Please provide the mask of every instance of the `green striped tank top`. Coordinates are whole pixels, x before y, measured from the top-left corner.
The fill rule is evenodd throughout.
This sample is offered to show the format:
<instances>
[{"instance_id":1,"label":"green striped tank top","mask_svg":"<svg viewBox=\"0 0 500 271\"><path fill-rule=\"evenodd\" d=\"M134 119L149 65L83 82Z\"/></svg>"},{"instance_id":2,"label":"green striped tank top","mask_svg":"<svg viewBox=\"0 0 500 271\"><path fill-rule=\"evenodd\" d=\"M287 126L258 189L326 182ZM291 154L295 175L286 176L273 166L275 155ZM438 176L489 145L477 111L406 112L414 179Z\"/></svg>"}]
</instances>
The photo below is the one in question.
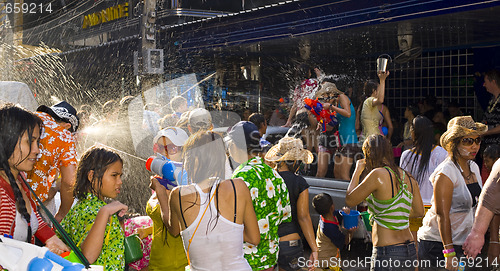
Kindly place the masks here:
<instances>
[{"instance_id":1,"label":"green striped tank top","mask_svg":"<svg viewBox=\"0 0 500 271\"><path fill-rule=\"evenodd\" d=\"M370 221L372 225L374 221L381 226L393 230L402 230L409 227L409 218L412 204L413 194L408 190L408 186L401 179L397 178L400 184L398 193L391 199L387 200L381 200L377 199L371 194L367 197L368 211L370 214ZM397 176L389 167L384 167L387 169ZM405 173L403 170L403 178L404 181Z\"/></svg>"}]
</instances>

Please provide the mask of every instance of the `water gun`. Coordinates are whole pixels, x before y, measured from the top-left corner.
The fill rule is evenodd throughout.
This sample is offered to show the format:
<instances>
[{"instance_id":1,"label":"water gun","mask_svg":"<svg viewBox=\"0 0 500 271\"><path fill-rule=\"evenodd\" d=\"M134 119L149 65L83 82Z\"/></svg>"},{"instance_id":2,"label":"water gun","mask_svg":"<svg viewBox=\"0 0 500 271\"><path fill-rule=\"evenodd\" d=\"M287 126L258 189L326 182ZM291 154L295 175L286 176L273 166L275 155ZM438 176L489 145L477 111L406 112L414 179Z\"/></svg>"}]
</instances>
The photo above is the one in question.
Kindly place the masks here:
<instances>
[{"instance_id":1,"label":"water gun","mask_svg":"<svg viewBox=\"0 0 500 271\"><path fill-rule=\"evenodd\" d=\"M102 266L91 265L90 269L86 269L83 264L73 263L50 251L45 247L41 247L25 242L15 240L5 236L0 236L0 266L1 270L18 271L70 271L93 270L103 270Z\"/></svg>"},{"instance_id":2,"label":"water gun","mask_svg":"<svg viewBox=\"0 0 500 271\"><path fill-rule=\"evenodd\" d=\"M173 161L161 155L152 156L147 159L146 165L146 169L160 176L159 179L157 176L158 181L169 190L179 184L186 185L188 180L186 171L182 169L182 163Z\"/></svg>"},{"instance_id":3,"label":"water gun","mask_svg":"<svg viewBox=\"0 0 500 271\"><path fill-rule=\"evenodd\" d=\"M313 100L308 98L307 98L305 99L304 100L305 105L304 107L310 111L316 118L319 123L321 123L322 127L322 133L326 132L326 124L327 124L333 127L337 124L336 117L336 112L331 113L328 110L324 109L322 103L318 101L318 99Z\"/></svg>"}]
</instances>

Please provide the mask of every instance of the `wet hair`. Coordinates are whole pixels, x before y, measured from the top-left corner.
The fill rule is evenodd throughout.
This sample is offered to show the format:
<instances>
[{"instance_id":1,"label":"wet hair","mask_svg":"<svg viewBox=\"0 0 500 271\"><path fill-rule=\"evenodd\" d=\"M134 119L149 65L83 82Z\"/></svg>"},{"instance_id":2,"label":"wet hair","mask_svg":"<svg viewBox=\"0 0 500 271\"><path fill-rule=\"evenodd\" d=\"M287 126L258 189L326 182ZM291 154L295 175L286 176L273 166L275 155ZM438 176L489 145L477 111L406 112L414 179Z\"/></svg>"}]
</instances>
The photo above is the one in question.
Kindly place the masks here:
<instances>
[{"instance_id":1,"label":"wet hair","mask_svg":"<svg viewBox=\"0 0 500 271\"><path fill-rule=\"evenodd\" d=\"M365 82L363 88L363 93L360 105L359 106L359 115L361 116L363 108L364 101L372 95L374 91L378 88L379 84L379 83L374 80L369 80Z\"/></svg>"},{"instance_id":2,"label":"wet hair","mask_svg":"<svg viewBox=\"0 0 500 271\"><path fill-rule=\"evenodd\" d=\"M323 216L329 213L332 205L333 207L334 205L333 200L331 196L329 194L325 193L320 193L315 196L312 200L312 205L314 209L315 209L317 213Z\"/></svg>"},{"instance_id":3,"label":"wet hair","mask_svg":"<svg viewBox=\"0 0 500 271\"><path fill-rule=\"evenodd\" d=\"M259 113L254 113L250 115L248 120L253 123L260 129L261 125L265 125L266 121L264 115Z\"/></svg>"},{"instance_id":4,"label":"wet hair","mask_svg":"<svg viewBox=\"0 0 500 271\"><path fill-rule=\"evenodd\" d=\"M429 162L433 146L435 142L434 137L433 126L433 122L426 117L418 115L414 118L411 126L414 132L414 151L410 151L410 160L406 161L405 166L409 166L410 170L415 177L419 185L420 185L423 180L424 174L428 169ZM420 160L417 166L417 160L420 155Z\"/></svg>"},{"instance_id":5,"label":"wet hair","mask_svg":"<svg viewBox=\"0 0 500 271\"><path fill-rule=\"evenodd\" d=\"M285 161L281 161L277 162L277 169L278 167L279 169L284 162L287 166L289 171L293 172L293 173L297 174L298 170L300 169L302 165L302 161L300 160L287 160Z\"/></svg>"},{"instance_id":6,"label":"wet hair","mask_svg":"<svg viewBox=\"0 0 500 271\"><path fill-rule=\"evenodd\" d=\"M28 230L27 241L31 242L32 235L30 222L32 216L27 212L26 204L31 204L25 202L21 191L18 186L15 178L17 177L12 174L8 159L13 155L16 147L21 145L21 139L26 132L29 138L29 142L31 142L33 133L38 126L41 132L43 125L42 121L38 116L11 103L8 103L0 106L0 127L2 127L0 134L0 170L3 170L7 176L10 184L13 191L17 210L28 223ZM31 152L31 143L29 151L23 159L16 164L19 164L25 160ZM29 199L31 195L27 195Z\"/></svg>"},{"instance_id":7,"label":"wet hair","mask_svg":"<svg viewBox=\"0 0 500 271\"><path fill-rule=\"evenodd\" d=\"M500 146L495 144L496 145L489 145L488 148L487 146L483 152L483 158L490 158L494 160L498 160L496 159L500 158Z\"/></svg>"},{"instance_id":8,"label":"wet hair","mask_svg":"<svg viewBox=\"0 0 500 271\"><path fill-rule=\"evenodd\" d=\"M198 183L208 179L215 179L224 180L225 176L225 165L226 157L225 146L221 135L215 132L208 130L200 130L189 137L183 147L183 164L189 180L194 183ZM210 227L214 230L221 212L217 212L214 219L212 219L213 215L211 211L209 221L207 225L207 233ZM196 200L187 207L186 210L196 205L198 199L196 191ZM217 189L215 194L217 205L217 211L219 210L218 206L219 202L218 196L219 190Z\"/></svg>"},{"instance_id":9,"label":"wet hair","mask_svg":"<svg viewBox=\"0 0 500 271\"><path fill-rule=\"evenodd\" d=\"M182 155L183 159L183 164L189 179L194 183L198 183L209 178L216 177L222 180L225 176L224 172L226 155L225 148L221 135L215 132L204 130L200 130L189 137L183 147L183 151Z\"/></svg>"},{"instance_id":10,"label":"wet hair","mask_svg":"<svg viewBox=\"0 0 500 271\"><path fill-rule=\"evenodd\" d=\"M487 78L491 81L495 81L497 86L500 87L500 71L496 70L497 69L493 69L491 70L490 70L485 73L485 77L489 77Z\"/></svg>"},{"instance_id":11,"label":"wet hair","mask_svg":"<svg viewBox=\"0 0 500 271\"><path fill-rule=\"evenodd\" d=\"M399 167L395 164L393 154L392 146L385 136L376 134L374 134L367 137L363 144L362 148L364 155L366 159L366 166L363 172L361 177L364 178L368 173L377 168L388 167L395 173L397 178L400 178L399 173Z\"/></svg>"},{"instance_id":12,"label":"wet hair","mask_svg":"<svg viewBox=\"0 0 500 271\"><path fill-rule=\"evenodd\" d=\"M118 161L120 161L123 165L123 161L117 153L111 150L105 148L93 146L84 153L78 165L77 171L76 182L73 194L78 200L82 200L86 198L88 193L91 193L100 197L100 189L102 185L102 179L104 174L110 165ZM91 169L93 172L93 179L89 180L88 176Z\"/></svg>"}]
</instances>

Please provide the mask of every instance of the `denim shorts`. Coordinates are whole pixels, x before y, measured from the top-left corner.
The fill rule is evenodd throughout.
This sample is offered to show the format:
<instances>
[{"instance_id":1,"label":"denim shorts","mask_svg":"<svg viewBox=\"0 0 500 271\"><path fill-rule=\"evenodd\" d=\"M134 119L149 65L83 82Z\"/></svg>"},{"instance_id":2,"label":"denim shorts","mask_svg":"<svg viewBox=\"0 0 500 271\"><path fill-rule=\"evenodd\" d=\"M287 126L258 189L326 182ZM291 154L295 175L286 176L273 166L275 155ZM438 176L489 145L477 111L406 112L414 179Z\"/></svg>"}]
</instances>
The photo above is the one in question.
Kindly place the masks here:
<instances>
[{"instance_id":1,"label":"denim shorts","mask_svg":"<svg viewBox=\"0 0 500 271\"><path fill-rule=\"evenodd\" d=\"M423 269L426 270L446 270L443 268L438 268L438 266L443 266L445 259L442 250L444 249L442 242L433 241L419 240L418 255L420 261L429 263L431 269ZM459 246L454 246L457 258L464 257L462 246L458 245ZM437 264L440 263L440 265Z\"/></svg>"},{"instance_id":2,"label":"denim shorts","mask_svg":"<svg viewBox=\"0 0 500 271\"><path fill-rule=\"evenodd\" d=\"M394 270L401 271L403 270L414 271L417 260L416 247L414 242L408 241L402 244L391 245L382 247L374 247L371 260L371 271Z\"/></svg>"},{"instance_id":3,"label":"denim shorts","mask_svg":"<svg viewBox=\"0 0 500 271\"><path fill-rule=\"evenodd\" d=\"M283 269L287 271L291 271L300 270L301 268L299 264L299 258L304 256L304 252L301 239L297 240L279 242L278 266Z\"/></svg>"}]
</instances>

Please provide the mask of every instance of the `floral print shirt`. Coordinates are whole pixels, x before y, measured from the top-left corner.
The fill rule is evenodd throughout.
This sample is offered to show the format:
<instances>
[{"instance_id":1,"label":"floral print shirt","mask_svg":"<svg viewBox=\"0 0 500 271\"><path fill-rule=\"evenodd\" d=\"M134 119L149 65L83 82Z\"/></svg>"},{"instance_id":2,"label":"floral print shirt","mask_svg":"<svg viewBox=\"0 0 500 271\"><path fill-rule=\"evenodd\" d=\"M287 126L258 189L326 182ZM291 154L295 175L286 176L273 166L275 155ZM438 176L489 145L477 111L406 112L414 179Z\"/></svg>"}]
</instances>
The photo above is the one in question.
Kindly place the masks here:
<instances>
[{"instance_id":1,"label":"floral print shirt","mask_svg":"<svg viewBox=\"0 0 500 271\"><path fill-rule=\"evenodd\" d=\"M277 263L279 248L278 226L282 223L291 221L291 209L288 191L285 183L278 173L266 164L262 162L262 158L258 157L254 157L239 166L233 174L233 178L242 178L250 190L254 208L258 222L261 238L259 245L257 247L249 243L244 242L244 249L245 257L249 263L253 270L260 270L269 268L273 266Z\"/></svg>"},{"instance_id":2,"label":"floral print shirt","mask_svg":"<svg viewBox=\"0 0 500 271\"><path fill-rule=\"evenodd\" d=\"M107 204L104 201L100 200L96 195L89 193L85 199L75 204L64 218L61 223L62 226L72 240L79 246L80 246L87 236L95 220L99 210ZM124 232L115 213L110 218L110 222L108 222L105 230L104 241L101 252L94 265L103 265L105 271L125 270Z\"/></svg>"},{"instance_id":3,"label":"floral print shirt","mask_svg":"<svg viewBox=\"0 0 500 271\"><path fill-rule=\"evenodd\" d=\"M40 154L41 156L37 161L32 171L28 172L28 176L27 181L43 202L48 198L48 192L53 182L56 178L60 168L78 164L77 163L77 155L76 151L75 140L72 134L57 123L49 114L42 112L36 112L35 114L42 119L44 125L42 133L40 137Z\"/></svg>"}]
</instances>

